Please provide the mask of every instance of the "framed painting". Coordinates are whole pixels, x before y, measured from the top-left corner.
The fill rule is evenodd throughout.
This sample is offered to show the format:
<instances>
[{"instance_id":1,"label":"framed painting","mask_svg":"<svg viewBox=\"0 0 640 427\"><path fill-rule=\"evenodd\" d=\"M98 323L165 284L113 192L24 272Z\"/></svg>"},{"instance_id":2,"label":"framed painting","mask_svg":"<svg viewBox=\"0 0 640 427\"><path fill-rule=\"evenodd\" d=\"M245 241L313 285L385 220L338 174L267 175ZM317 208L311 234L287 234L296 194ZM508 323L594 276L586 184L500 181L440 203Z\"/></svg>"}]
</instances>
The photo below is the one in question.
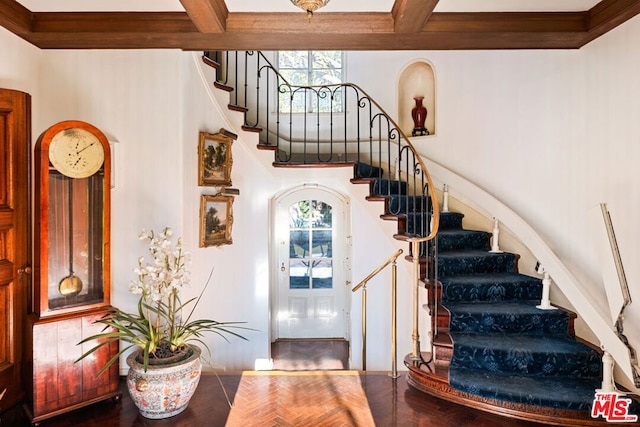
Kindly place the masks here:
<instances>
[{"instance_id":1,"label":"framed painting","mask_svg":"<svg viewBox=\"0 0 640 427\"><path fill-rule=\"evenodd\" d=\"M200 218L200 247L218 246L228 244L232 244L232 234L233 214L232 210L233 196L221 195L201 195Z\"/></svg>"},{"instance_id":2,"label":"framed painting","mask_svg":"<svg viewBox=\"0 0 640 427\"><path fill-rule=\"evenodd\" d=\"M223 187L232 185L231 177L232 163L232 151L231 147L233 142L238 136L221 128L218 133L213 134L204 132L199 132L198 161L198 172L199 178L197 183L201 186L212 186Z\"/></svg>"}]
</instances>

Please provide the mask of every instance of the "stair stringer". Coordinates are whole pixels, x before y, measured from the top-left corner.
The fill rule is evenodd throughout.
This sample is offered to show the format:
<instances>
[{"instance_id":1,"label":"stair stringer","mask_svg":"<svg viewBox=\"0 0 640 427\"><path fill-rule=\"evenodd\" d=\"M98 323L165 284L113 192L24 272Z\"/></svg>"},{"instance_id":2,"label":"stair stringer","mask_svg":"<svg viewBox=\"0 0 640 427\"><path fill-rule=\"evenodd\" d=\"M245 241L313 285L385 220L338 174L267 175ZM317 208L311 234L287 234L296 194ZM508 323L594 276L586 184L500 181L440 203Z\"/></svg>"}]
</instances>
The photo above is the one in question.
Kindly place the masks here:
<instances>
[{"instance_id":1,"label":"stair stringer","mask_svg":"<svg viewBox=\"0 0 640 427\"><path fill-rule=\"evenodd\" d=\"M540 235L515 212L495 197L480 187L442 165L423 156L425 162L431 173L434 181L441 188L446 183L449 190L449 194L479 212L484 213L488 217L496 217L503 226L511 231L544 267L550 275L553 282L564 295L570 295L573 309L589 328L597 339L601 347L611 354L619 368L616 372L622 373L615 379L620 385L637 394L640 390L634 387L632 367L628 349L615 333L614 328L610 323L608 314L602 313L596 306L591 303L591 297L583 291L578 280L564 264Z\"/></svg>"},{"instance_id":2,"label":"stair stringer","mask_svg":"<svg viewBox=\"0 0 640 427\"><path fill-rule=\"evenodd\" d=\"M192 52L192 58L203 87L211 101L211 105L217 110L218 116L224 119L226 129L238 135L238 141L244 145L246 149L246 155L250 156L252 160L255 164L259 164L261 168L265 173L272 174L273 153L254 149L259 143L258 133L246 131L241 128L244 123L244 113L229 108L230 100L230 93L222 89L214 87L212 83L216 81L216 70L211 66L204 63L202 59L202 54L197 52Z\"/></svg>"}]
</instances>

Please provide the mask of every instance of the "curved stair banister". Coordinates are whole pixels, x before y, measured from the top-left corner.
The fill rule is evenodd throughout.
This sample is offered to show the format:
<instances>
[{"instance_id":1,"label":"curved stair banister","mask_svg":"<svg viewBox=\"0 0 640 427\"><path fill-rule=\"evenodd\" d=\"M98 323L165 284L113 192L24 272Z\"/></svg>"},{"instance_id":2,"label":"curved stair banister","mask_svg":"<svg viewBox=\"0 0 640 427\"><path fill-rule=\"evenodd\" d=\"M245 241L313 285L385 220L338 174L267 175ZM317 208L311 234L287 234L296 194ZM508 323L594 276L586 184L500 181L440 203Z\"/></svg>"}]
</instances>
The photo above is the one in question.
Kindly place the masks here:
<instances>
[{"instance_id":1,"label":"curved stair banister","mask_svg":"<svg viewBox=\"0 0 640 427\"><path fill-rule=\"evenodd\" d=\"M243 130L259 133L258 149L274 151L274 167L327 167L354 166L354 184L369 184L370 193L366 200L385 202L385 212L380 218L398 222L398 231L393 238L410 243L410 252L407 258L413 262L413 323L411 360L421 360L419 326L419 291L424 275L420 265L427 265L425 282L430 288L429 296L434 294L437 281L435 270L435 239L440 221L438 201L432 180L424 161L407 136L379 103L358 85L346 83L317 86L295 86L283 77L264 54L258 51L230 52L204 52L203 61L218 69L215 86L235 93L231 95L230 109L244 113ZM433 298L429 298L432 337L431 348L433 355L433 335L436 331L437 307ZM299 112L295 110L294 105L304 106Z\"/></svg>"},{"instance_id":2,"label":"curved stair banister","mask_svg":"<svg viewBox=\"0 0 640 427\"><path fill-rule=\"evenodd\" d=\"M399 249L371 272L369 275L352 288L352 292L356 292L362 288L362 370L366 371L367 315L367 283L389 265L392 264L392 275L391 279L392 297L392 323L391 327L392 333L392 352L391 356L392 362L392 367L390 375L393 378L398 378L397 367L397 258L403 253L403 249Z\"/></svg>"}]
</instances>

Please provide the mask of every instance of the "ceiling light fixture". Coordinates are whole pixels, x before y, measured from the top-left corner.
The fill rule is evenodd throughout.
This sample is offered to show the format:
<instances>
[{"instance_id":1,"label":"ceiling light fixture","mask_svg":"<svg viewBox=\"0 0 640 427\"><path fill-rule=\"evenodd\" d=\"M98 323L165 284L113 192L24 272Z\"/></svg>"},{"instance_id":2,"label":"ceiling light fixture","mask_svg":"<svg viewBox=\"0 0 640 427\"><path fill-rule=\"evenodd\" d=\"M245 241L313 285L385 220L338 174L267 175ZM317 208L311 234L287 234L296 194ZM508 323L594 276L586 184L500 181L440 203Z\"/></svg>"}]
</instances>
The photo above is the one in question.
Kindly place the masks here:
<instances>
[{"instance_id":1,"label":"ceiling light fixture","mask_svg":"<svg viewBox=\"0 0 640 427\"><path fill-rule=\"evenodd\" d=\"M290 0L294 5L306 11L307 13L307 17L310 21L313 15L314 11L328 4L330 0Z\"/></svg>"}]
</instances>

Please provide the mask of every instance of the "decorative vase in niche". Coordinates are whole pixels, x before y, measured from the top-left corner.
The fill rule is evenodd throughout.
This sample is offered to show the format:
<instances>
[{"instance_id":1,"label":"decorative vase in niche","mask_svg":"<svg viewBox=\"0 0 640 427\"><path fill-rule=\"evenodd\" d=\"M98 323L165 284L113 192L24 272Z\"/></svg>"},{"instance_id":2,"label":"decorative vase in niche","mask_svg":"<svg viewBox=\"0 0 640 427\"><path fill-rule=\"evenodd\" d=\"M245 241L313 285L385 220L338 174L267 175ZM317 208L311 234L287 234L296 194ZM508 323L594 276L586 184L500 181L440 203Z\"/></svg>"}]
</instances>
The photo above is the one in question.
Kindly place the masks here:
<instances>
[{"instance_id":1,"label":"decorative vase in niche","mask_svg":"<svg viewBox=\"0 0 640 427\"><path fill-rule=\"evenodd\" d=\"M199 383L202 368L200 359L201 349L191 344L188 348L187 354L177 361L167 363L155 364L150 363L146 372L142 360L142 350L140 349L131 354L127 358L127 363L130 367L127 377L127 385L133 401L143 417L153 419L167 418L182 413L187 407Z\"/></svg>"},{"instance_id":2,"label":"decorative vase in niche","mask_svg":"<svg viewBox=\"0 0 640 427\"><path fill-rule=\"evenodd\" d=\"M423 96L413 97L415 105L411 111L412 118L414 123L414 127L412 132L412 136L416 136L429 135L429 131L425 127L425 122L427 115L427 110L425 106L423 106Z\"/></svg>"}]
</instances>

